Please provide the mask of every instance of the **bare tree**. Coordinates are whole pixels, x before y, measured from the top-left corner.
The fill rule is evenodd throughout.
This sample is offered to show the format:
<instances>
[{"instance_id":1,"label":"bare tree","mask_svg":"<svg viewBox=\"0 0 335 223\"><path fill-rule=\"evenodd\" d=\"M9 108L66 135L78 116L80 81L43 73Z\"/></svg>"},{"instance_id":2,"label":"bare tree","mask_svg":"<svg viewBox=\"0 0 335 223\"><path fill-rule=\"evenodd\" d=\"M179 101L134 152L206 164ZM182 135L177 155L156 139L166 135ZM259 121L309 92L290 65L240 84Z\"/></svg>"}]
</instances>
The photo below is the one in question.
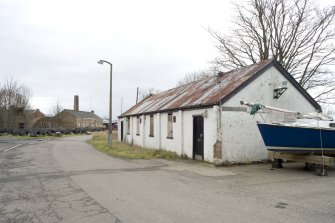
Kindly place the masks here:
<instances>
[{"instance_id":1,"label":"bare tree","mask_svg":"<svg viewBox=\"0 0 335 223\"><path fill-rule=\"evenodd\" d=\"M54 105L50 111L50 115L52 116L56 116L58 114L64 109L63 107L59 102L58 100L56 104L57 105Z\"/></svg>"},{"instance_id":2,"label":"bare tree","mask_svg":"<svg viewBox=\"0 0 335 223\"><path fill-rule=\"evenodd\" d=\"M151 95L156 94L160 92L161 91L153 88L148 88L150 89L140 89L139 92L139 101L140 101L147 97Z\"/></svg>"},{"instance_id":3,"label":"bare tree","mask_svg":"<svg viewBox=\"0 0 335 223\"><path fill-rule=\"evenodd\" d=\"M178 81L176 86L181 86L192 82L206 78L217 74L218 73L216 68L213 67L205 70L204 70L193 72L187 74L183 77L180 79Z\"/></svg>"},{"instance_id":4,"label":"bare tree","mask_svg":"<svg viewBox=\"0 0 335 223\"><path fill-rule=\"evenodd\" d=\"M58 100L56 104L57 105L54 105L50 111L50 115L54 117L55 118L53 118L56 123L57 123L57 127L61 126L62 117L61 116L61 111L65 110L64 109L61 104L60 104Z\"/></svg>"},{"instance_id":5,"label":"bare tree","mask_svg":"<svg viewBox=\"0 0 335 223\"><path fill-rule=\"evenodd\" d=\"M302 87L310 92L318 102L326 102L325 99L329 100L329 96L335 89L335 72L330 70L330 66L335 64L335 48L334 44L335 30L334 24L335 10L335 6L321 9L316 6L316 1L310 0L250 0L243 5L236 3L237 15L234 21L234 27L229 35L222 35L216 31L208 29L210 33L219 43L217 47L221 53L221 57L216 59L215 63L226 69L232 69L272 58L276 59L297 80Z\"/></svg>"},{"instance_id":6,"label":"bare tree","mask_svg":"<svg viewBox=\"0 0 335 223\"><path fill-rule=\"evenodd\" d=\"M30 105L29 106L29 101L31 97L31 90L27 86L18 84L19 83L12 78L8 78L4 83L0 85L0 130L8 130L19 127L17 122L19 117L23 116L24 110L29 109Z\"/></svg>"}]
</instances>

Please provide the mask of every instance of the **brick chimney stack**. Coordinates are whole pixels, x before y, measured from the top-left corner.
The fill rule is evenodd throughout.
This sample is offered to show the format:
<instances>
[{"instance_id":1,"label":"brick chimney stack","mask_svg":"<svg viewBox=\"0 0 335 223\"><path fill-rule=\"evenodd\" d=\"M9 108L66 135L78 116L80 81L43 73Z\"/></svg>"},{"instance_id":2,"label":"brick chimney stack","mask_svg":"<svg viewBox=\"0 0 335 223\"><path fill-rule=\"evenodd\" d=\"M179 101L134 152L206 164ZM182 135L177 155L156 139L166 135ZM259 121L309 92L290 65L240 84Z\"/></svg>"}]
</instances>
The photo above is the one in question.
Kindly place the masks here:
<instances>
[{"instance_id":1,"label":"brick chimney stack","mask_svg":"<svg viewBox=\"0 0 335 223\"><path fill-rule=\"evenodd\" d=\"M79 111L79 97L80 96L76 95L74 97L74 111Z\"/></svg>"}]
</instances>

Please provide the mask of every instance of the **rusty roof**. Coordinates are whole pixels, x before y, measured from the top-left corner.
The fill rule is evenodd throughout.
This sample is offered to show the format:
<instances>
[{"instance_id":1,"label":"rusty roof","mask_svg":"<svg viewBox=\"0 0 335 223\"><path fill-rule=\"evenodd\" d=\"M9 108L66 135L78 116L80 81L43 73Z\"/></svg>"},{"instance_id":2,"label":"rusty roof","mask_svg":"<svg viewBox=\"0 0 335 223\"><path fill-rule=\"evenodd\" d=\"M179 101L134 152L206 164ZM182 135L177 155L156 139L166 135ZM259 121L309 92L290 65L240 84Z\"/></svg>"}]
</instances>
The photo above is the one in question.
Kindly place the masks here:
<instances>
[{"instance_id":1,"label":"rusty roof","mask_svg":"<svg viewBox=\"0 0 335 223\"><path fill-rule=\"evenodd\" d=\"M217 75L209 77L196 81L149 96L138 103L119 116L121 117L138 115L166 111L194 108L207 107L219 104L220 100L224 102L230 98L271 66L279 63L274 60L270 59L254 64L250 65ZM310 97L300 86L297 86L302 93ZM286 72L285 76L290 76L289 82L296 81ZM314 102L318 105L313 99L311 99L313 104Z\"/></svg>"}]
</instances>

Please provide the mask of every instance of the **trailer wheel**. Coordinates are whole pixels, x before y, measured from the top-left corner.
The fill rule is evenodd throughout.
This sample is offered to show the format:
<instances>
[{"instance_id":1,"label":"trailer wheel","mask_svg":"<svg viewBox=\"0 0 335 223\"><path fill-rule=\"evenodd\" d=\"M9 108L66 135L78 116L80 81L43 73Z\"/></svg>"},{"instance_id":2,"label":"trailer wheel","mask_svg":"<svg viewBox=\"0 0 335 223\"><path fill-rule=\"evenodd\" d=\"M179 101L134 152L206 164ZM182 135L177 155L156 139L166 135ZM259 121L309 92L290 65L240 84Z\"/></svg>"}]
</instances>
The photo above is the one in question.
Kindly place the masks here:
<instances>
[{"instance_id":1,"label":"trailer wheel","mask_svg":"<svg viewBox=\"0 0 335 223\"><path fill-rule=\"evenodd\" d=\"M317 175L322 176L327 176L327 174L328 166L326 165L318 165L315 169L315 170L317 174Z\"/></svg>"},{"instance_id":2,"label":"trailer wheel","mask_svg":"<svg viewBox=\"0 0 335 223\"><path fill-rule=\"evenodd\" d=\"M282 161L282 159L274 159L272 163L272 168L283 168Z\"/></svg>"}]
</instances>

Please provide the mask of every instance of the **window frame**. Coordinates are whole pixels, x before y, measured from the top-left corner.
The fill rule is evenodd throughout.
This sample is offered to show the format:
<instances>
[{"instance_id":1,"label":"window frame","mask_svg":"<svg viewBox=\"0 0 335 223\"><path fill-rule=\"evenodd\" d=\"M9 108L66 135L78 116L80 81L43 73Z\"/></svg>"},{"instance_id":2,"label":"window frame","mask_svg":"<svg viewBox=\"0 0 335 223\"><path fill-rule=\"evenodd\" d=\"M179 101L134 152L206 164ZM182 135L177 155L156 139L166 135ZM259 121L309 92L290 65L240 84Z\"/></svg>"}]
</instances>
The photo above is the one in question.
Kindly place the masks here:
<instances>
[{"instance_id":1,"label":"window frame","mask_svg":"<svg viewBox=\"0 0 335 223\"><path fill-rule=\"evenodd\" d=\"M126 122L127 120L127 135L130 135L130 119L132 118L128 117L127 116Z\"/></svg>"},{"instance_id":2,"label":"window frame","mask_svg":"<svg viewBox=\"0 0 335 223\"><path fill-rule=\"evenodd\" d=\"M149 137L154 137L154 115L150 115L149 118Z\"/></svg>"},{"instance_id":3,"label":"window frame","mask_svg":"<svg viewBox=\"0 0 335 223\"><path fill-rule=\"evenodd\" d=\"M136 135L139 136L140 136L140 131L141 117L139 116L137 116L136 121L136 127L137 125L136 131Z\"/></svg>"}]
</instances>

